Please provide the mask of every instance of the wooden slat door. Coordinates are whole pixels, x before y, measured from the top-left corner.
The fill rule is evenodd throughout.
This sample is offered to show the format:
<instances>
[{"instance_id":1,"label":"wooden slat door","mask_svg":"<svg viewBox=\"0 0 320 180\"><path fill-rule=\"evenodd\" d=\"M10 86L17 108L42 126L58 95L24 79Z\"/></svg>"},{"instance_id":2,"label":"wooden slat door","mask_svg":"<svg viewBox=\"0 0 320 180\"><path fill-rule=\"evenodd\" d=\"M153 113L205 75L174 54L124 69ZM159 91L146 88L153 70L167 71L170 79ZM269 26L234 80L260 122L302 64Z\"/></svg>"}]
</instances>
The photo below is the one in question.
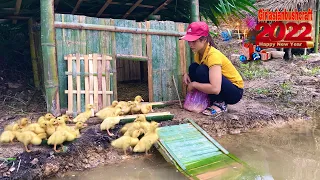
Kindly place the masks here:
<instances>
[{"instance_id":1,"label":"wooden slat door","mask_svg":"<svg viewBox=\"0 0 320 180\"><path fill-rule=\"evenodd\" d=\"M112 69L112 65L111 61L113 60L111 56L96 54L81 55L79 54L67 54L64 58L67 62L67 70L66 74L68 78L67 82L68 84L68 88L65 92L68 96L68 105L67 114L75 116L80 113L84 111L87 104L93 104L96 112L105 107L111 104L111 100L113 99L113 85L111 79L113 74Z\"/></svg>"}]
</instances>

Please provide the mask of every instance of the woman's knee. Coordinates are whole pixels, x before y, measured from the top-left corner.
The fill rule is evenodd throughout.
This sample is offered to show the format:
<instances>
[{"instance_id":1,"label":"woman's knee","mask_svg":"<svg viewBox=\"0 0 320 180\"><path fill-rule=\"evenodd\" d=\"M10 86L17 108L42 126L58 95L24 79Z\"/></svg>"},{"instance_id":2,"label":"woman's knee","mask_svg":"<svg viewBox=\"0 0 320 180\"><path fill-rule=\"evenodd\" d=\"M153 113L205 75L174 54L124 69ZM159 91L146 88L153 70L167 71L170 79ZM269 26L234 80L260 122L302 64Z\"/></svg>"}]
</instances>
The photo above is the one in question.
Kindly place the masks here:
<instances>
[{"instance_id":1,"label":"woman's knee","mask_svg":"<svg viewBox=\"0 0 320 180\"><path fill-rule=\"evenodd\" d=\"M199 65L196 70L196 75L199 82L204 83L208 83L209 81L209 70L208 66L204 65Z\"/></svg>"}]
</instances>

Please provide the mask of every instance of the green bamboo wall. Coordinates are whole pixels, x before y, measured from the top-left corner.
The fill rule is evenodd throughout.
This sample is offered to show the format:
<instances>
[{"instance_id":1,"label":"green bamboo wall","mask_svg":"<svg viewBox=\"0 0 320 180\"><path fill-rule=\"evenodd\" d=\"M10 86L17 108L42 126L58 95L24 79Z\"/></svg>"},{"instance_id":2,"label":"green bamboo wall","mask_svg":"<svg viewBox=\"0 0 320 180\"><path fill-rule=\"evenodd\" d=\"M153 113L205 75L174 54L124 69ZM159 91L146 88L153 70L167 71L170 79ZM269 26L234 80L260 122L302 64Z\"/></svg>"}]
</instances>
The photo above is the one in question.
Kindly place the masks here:
<instances>
[{"instance_id":1,"label":"green bamboo wall","mask_svg":"<svg viewBox=\"0 0 320 180\"><path fill-rule=\"evenodd\" d=\"M112 35L115 34L116 53L118 54L146 56L146 35L142 34L137 34L114 32L91 30L84 30L66 29L56 28L56 46L59 80L60 102L61 108L67 108L67 96L64 92L67 88L67 77L65 74L67 63L63 57L68 54L72 53L73 54L78 53L83 54L96 53L112 55L112 50L113 40ZM179 37L167 36L151 35L152 47L152 54L153 96L153 101L163 101L178 100L172 78L173 74L175 77L181 97L182 95L182 79L181 64L186 64L186 68L190 63L190 59L191 53L186 43L184 52L182 52L185 56L186 62L180 62ZM114 19L107 19L73 15L59 14L55 14L55 22L68 22L92 24L107 25L112 25L121 27L146 28L146 22L136 22L132 20ZM178 31L178 26L182 23L177 23L170 21L150 21L150 29L169 30ZM183 24L185 30L188 24ZM84 82L84 77L81 77L81 82ZM84 83L82 83L80 88L84 88ZM84 68L84 64L81 64L81 68ZM83 103L81 107L85 107ZM114 70L116 67L112 67Z\"/></svg>"}]
</instances>

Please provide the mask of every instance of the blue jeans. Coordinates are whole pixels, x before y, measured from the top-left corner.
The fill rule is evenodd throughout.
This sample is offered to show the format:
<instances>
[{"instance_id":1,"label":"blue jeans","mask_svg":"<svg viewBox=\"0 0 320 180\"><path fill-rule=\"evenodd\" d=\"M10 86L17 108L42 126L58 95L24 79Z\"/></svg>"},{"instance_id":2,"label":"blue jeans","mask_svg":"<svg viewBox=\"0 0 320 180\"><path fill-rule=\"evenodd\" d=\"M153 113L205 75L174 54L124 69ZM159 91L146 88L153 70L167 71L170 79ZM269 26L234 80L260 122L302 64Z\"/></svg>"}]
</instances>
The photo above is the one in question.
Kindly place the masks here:
<instances>
[{"instance_id":1,"label":"blue jeans","mask_svg":"<svg viewBox=\"0 0 320 180\"><path fill-rule=\"evenodd\" d=\"M234 104L238 103L241 99L243 95L243 89L239 88L235 85L228 79L224 76L222 74L222 79L221 90L219 94L217 95L213 94L209 94L210 99L211 103L216 102L224 102L227 104ZM189 67L189 76L191 80L191 81L195 81L201 83L210 83L209 78L209 68L205 65L200 65L196 63L192 63Z\"/></svg>"}]
</instances>

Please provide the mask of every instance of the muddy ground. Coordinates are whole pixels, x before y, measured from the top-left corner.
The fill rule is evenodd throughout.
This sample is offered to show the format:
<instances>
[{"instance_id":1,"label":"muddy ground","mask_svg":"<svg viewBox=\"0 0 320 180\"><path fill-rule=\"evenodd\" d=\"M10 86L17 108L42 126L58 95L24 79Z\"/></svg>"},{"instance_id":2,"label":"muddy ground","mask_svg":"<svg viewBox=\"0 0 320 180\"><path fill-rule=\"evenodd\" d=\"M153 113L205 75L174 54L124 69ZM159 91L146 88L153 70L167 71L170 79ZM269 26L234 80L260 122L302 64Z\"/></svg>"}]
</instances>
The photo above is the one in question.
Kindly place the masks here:
<instances>
[{"instance_id":1,"label":"muddy ground","mask_svg":"<svg viewBox=\"0 0 320 180\"><path fill-rule=\"evenodd\" d=\"M320 107L320 56L316 55L309 55L307 56L296 56L293 60L287 61L280 59L274 59L267 61L254 63L242 64L237 60L233 61L245 80L244 98L237 105L228 105L228 113L222 115L214 119L200 114L188 112L180 108L179 103L174 104L161 109L155 109L156 112L169 111L175 115L173 121L162 122L161 126L184 123L186 118L190 118L194 120L205 130L212 136L220 136L228 133L236 134L268 126L280 127L290 122L298 122L310 119L309 115ZM117 151L110 147L110 141L119 137L118 131L121 125L118 125L116 129L112 131L117 135L114 137L110 137L104 132L100 132L99 127L99 120L93 118L88 121L90 126L82 130L82 136L75 141L66 144L67 149L65 153L54 153L51 147L44 145L31 147L32 153L25 153L21 144L16 142L12 144L1 144L0 149L0 177L10 179L43 179L46 177L59 176L63 176L64 172L72 170L82 170L91 168L101 165L117 163L124 161L121 151ZM34 120L45 113L46 107L42 93L23 81L12 83L3 79L4 75L0 74L1 78L0 93L0 130L2 131L5 125L20 118L26 116ZM219 42L218 46L220 50L230 57L233 54L239 53L240 44L236 41L230 42ZM132 94L127 94L126 97L133 97L137 94L147 94L147 84L141 84L136 86L130 85L121 85L119 92L128 92L129 87ZM12 156L17 160L4 162L3 158L11 158ZM139 158L144 154L132 154L132 158Z\"/></svg>"}]
</instances>

